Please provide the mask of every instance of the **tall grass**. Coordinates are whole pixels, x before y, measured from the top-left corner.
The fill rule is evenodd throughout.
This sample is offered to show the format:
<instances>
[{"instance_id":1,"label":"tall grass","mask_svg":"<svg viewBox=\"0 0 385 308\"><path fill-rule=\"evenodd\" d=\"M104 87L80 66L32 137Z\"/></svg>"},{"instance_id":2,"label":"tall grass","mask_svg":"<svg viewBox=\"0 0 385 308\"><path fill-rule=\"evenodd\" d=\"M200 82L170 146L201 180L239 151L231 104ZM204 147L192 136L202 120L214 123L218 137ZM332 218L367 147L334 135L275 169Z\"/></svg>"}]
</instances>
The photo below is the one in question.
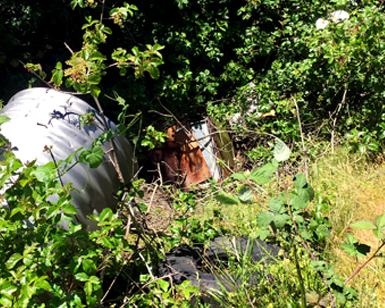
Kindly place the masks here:
<instances>
[{"instance_id":1,"label":"tall grass","mask_svg":"<svg viewBox=\"0 0 385 308\"><path fill-rule=\"evenodd\" d=\"M373 221L376 216L385 212L385 164L382 156L378 156L373 160L360 153L352 154L345 148L340 148L333 154L325 155L312 164L311 173L311 182L316 191L329 199L329 218L332 225L332 236L327 254L342 278L348 278L358 266L364 263L367 258L359 258L349 257L340 247L340 243L346 242L345 234L349 233L355 236L358 241L371 247L369 255L380 245L380 241L376 238L370 230L359 230L348 227L353 223L360 220L369 220ZM373 260L349 282L349 286L353 287L360 292L360 302L358 307L385 307L385 282L384 273L385 261L383 257L378 257Z\"/></svg>"}]
</instances>

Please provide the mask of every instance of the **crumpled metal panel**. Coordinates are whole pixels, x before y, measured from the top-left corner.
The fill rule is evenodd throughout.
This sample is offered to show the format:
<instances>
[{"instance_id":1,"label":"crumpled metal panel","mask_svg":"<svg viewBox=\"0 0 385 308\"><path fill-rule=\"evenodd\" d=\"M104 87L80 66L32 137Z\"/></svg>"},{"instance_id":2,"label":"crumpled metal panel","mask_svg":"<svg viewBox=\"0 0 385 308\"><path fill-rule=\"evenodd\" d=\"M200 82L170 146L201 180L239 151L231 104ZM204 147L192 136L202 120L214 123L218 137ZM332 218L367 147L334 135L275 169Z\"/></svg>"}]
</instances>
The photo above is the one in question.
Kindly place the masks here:
<instances>
[{"instance_id":1,"label":"crumpled metal panel","mask_svg":"<svg viewBox=\"0 0 385 308\"><path fill-rule=\"evenodd\" d=\"M159 165L163 181L163 184L176 184L183 188L188 188L193 184L201 183L211 177L211 173L206 163L201 150L188 123L184 121L182 127L179 125L175 125L169 128L165 132L169 137L162 147L152 150L149 155L154 166Z\"/></svg>"},{"instance_id":2,"label":"crumpled metal panel","mask_svg":"<svg viewBox=\"0 0 385 308\"><path fill-rule=\"evenodd\" d=\"M52 160L50 154L43 151L45 146L52 147L52 153L57 161L64 159L81 147L90 148L95 138L102 134L106 130L102 118L98 111L82 100L72 95L45 88L32 88L20 92L13 96L5 107L1 110L0 114L8 116L11 120L1 126L1 133L10 141L13 152L22 162L32 161L36 158L39 165L43 165ZM78 164L62 177L64 184L73 182L73 187L82 193L71 193L74 199L72 203L78 210L78 218L87 230L96 230L96 222L85 217L91 214L100 214L104 208L115 208L118 200L114 197L121 183L109 155L104 154L102 165L95 169L91 169L85 164ZM134 168L132 149L126 138L122 136L114 137L117 157L125 182L129 182L133 176ZM79 116L87 113L95 113L95 122L84 127L80 123ZM108 127L113 130L117 129L115 124L107 118ZM105 153L111 150L109 142L102 146ZM54 202L56 197L52 196ZM67 223L61 226L66 227Z\"/></svg>"}]
</instances>

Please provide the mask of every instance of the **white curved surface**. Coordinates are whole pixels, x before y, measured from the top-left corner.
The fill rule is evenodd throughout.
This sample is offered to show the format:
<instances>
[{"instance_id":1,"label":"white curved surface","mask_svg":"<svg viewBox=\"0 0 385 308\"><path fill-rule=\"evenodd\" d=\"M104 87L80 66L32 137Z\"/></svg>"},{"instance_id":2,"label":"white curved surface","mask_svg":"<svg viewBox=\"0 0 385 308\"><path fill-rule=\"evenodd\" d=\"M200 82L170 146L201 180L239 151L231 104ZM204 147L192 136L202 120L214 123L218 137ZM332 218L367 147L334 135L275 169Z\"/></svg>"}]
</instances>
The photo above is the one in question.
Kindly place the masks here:
<instances>
[{"instance_id":1,"label":"white curved surface","mask_svg":"<svg viewBox=\"0 0 385 308\"><path fill-rule=\"evenodd\" d=\"M87 103L74 96L45 88L32 88L20 92L13 96L5 107L0 111L0 115L7 115L11 120L1 125L1 132L11 143L11 147L16 148L12 151L23 163L37 159L38 165L43 165L52 160L50 154L43 151L45 146L52 147L52 153L57 161L64 159L81 147L90 148L95 138L105 131L101 115ZM73 182L73 187L82 193L71 193L74 199L72 203L78 210L77 216L87 230L96 230L96 222L85 217L90 214L99 214L107 207L114 209L117 204L117 200L114 196L121 184L108 154L104 154L102 163L97 169L91 169L85 164L78 164L62 177L64 184ZM121 135L114 138L118 161L126 183L131 180L133 173L132 149L126 138ZM83 127L80 122L79 116L91 112L95 114L95 120L93 124ZM107 122L112 131L116 128L115 124L107 118ZM102 147L105 153L110 150L110 144L106 143ZM62 223L63 228L68 224ZM51 200L55 200L54 195Z\"/></svg>"}]
</instances>

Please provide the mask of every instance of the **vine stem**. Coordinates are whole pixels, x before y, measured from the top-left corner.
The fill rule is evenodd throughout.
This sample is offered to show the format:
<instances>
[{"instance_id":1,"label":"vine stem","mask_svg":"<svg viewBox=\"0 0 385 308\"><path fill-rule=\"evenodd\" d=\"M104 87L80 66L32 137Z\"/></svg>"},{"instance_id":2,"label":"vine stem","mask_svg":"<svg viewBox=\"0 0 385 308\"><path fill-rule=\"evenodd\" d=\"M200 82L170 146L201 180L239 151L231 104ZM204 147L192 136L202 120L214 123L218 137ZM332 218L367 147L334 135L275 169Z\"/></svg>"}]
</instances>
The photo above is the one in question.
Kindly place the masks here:
<instances>
[{"instance_id":1,"label":"vine stem","mask_svg":"<svg viewBox=\"0 0 385 308\"><path fill-rule=\"evenodd\" d=\"M382 242L382 243L373 254L369 259L353 272L349 278L344 282L344 286L345 285L360 271L372 260L385 244L385 241Z\"/></svg>"},{"instance_id":2,"label":"vine stem","mask_svg":"<svg viewBox=\"0 0 385 308\"><path fill-rule=\"evenodd\" d=\"M321 271L317 270L317 272L320 276L328 292L329 298L331 302L332 307L335 308L335 304L333 295L328 284L326 279L322 273ZM289 206L288 207L289 212L296 234L298 234L298 229L291 211L288 193L287 187L288 187L287 183L284 183L285 190L286 196L287 201ZM314 254L311 252L309 248L304 241L301 241L301 245L303 246L310 256L313 261L316 261Z\"/></svg>"}]
</instances>

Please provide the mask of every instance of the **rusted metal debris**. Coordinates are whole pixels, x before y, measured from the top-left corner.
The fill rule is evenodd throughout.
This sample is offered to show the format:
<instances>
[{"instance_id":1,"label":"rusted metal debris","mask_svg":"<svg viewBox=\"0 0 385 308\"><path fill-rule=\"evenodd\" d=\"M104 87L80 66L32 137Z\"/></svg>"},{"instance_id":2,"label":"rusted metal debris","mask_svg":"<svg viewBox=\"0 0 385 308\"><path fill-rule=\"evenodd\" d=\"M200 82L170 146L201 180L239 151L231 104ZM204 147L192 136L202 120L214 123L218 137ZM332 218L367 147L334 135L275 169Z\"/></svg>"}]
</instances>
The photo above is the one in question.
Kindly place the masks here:
<instances>
[{"instance_id":1,"label":"rusted metal debris","mask_svg":"<svg viewBox=\"0 0 385 308\"><path fill-rule=\"evenodd\" d=\"M175 184L184 189L190 189L192 185L201 183L210 178L214 178L218 182L227 177L234 164L234 152L230 138L227 133L220 133L214 125L212 120L203 120L198 122L190 123L186 121L181 122L182 125L177 124L169 128L164 132L170 137L161 148L155 148L150 152L149 157L153 166L159 166L163 184Z\"/></svg>"}]
</instances>

